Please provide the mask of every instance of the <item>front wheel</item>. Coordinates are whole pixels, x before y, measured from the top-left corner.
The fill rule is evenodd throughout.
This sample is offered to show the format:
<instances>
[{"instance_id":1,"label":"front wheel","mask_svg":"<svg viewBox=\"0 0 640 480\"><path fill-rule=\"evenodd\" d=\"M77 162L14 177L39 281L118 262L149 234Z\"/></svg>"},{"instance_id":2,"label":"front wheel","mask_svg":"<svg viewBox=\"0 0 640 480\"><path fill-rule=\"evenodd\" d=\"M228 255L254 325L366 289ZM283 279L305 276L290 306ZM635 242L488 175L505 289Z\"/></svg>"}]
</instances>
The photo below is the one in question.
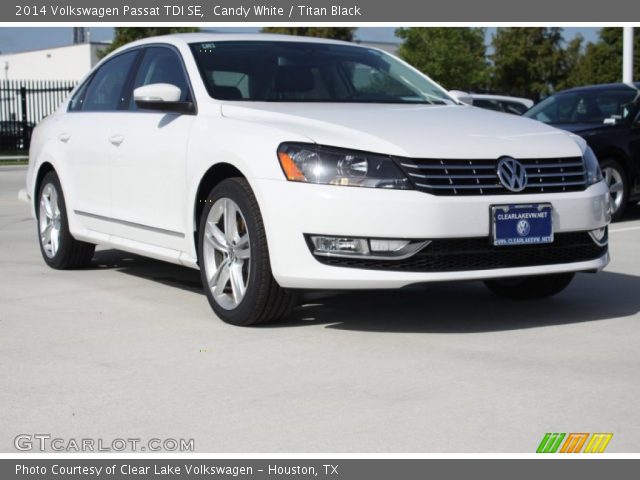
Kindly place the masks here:
<instances>
[{"instance_id":1,"label":"front wheel","mask_svg":"<svg viewBox=\"0 0 640 480\"><path fill-rule=\"evenodd\" d=\"M198 245L200 271L205 292L211 306L219 318L230 324L246 326L277 320L287 315L295 304L295 295L280 287L272 276L264 227L257 201L247 181L241 178L232 178L223 181L214 188L206 199L199 226Z\"/></svg>"},{"instance_id":2,"label":"front wheel","mask_svg":"<svg viewBox=\"0 0 640 480\"><path fill-rule=\"evenodd\" d=\"M534 276L508 278L487 280L483 283L495 294L502 297L514 299L533 299L549 297L557 294L564 290L571 282L575 274L573 273L564 273L560 274L554 274Z\"/></svg>"}]
</instances>

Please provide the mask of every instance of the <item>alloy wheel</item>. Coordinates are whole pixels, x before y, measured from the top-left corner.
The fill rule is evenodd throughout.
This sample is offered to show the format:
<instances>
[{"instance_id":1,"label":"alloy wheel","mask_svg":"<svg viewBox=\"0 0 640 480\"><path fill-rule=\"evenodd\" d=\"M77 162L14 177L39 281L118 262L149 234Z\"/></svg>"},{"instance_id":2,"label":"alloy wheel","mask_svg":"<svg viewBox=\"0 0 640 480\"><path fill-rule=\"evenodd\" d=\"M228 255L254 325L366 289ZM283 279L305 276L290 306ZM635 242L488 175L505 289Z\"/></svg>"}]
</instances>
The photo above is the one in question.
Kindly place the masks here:
<instances>
[{"instance_id":1,"label":"alloy wheel","mask_svg":"<svg viewBox=\"0 0 640 480\"><path fill-rule=\"evenodd\" d=\"M617 212L620 208L624 200L624 184L622 174L615 168L608 166L603 168L603 175L611 197L613 206L613 213Z\"/></svg>"},{"instance_id":2,"label":"alloy wheel","mask_svg":"<svg viewBox=\"0 0 640 480\"><path fill-rule=\"evenodd\" d=\"M61 214L58 201L58 193L55 186L50 182L43 187L40 199L39 210L39 227L40 241L45 255L49 258L53 258L58 251L60 244Z\"/></svg>"},{"instance_id":3,"label":"alloy wheel","mask_svg":"<svg viewBox=\"0 0 640 480\"><path fill-rule=\"evenodd\" d=\"M214 299L223 309L230 310L236 308L243 300L248 286L251 262L250 245L250 239L245 219L238 205L232 200L228 198L220 198L214 203L207 216L204 234L203 249L203 256L206 279Z\"/></svg>"}]
</instances>

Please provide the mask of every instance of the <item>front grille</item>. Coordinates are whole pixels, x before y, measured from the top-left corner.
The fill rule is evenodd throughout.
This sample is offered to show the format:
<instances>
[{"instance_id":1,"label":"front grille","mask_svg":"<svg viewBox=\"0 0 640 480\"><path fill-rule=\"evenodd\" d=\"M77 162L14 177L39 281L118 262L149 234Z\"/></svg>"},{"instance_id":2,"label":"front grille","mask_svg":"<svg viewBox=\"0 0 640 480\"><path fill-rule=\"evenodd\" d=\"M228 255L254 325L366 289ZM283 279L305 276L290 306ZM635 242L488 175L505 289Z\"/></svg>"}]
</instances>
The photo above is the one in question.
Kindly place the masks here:
<instances>
[{"instance_id":1,"label":"front grille","mask_svg":"<svg viewBox=\"0 0 640 480\"><path fill-rule=\"evenodd\" d=\"M404 260L379 260L330 257L314 257L320 262L328 265L364 269L413 272L447 272L481 270L560 264L593 260L599 258L607 252L607 246L598 246L591 238L588 232L557 233L552 244L494 247L488 237L478 237L454 239L435 239L416 255Z\"/></svg>"},{"instance_id":2,"label":"front grille","mask_svg":"<svg viewBox=\"0 0 640 480\"><path fill-rule=\"evenodd\" d=\"M397 161L418 190L437 195L489 195L514 194L500 183L496 170L498 161L494 159L475 159L471 160L455 159L410 159L402 158ZM525 168L528 180L527 187L517 194L550 193L580 191L586 189L586 174L581 157L566 157L564 158L527 159L517 159Z\"/></svg>"}]
</instances>

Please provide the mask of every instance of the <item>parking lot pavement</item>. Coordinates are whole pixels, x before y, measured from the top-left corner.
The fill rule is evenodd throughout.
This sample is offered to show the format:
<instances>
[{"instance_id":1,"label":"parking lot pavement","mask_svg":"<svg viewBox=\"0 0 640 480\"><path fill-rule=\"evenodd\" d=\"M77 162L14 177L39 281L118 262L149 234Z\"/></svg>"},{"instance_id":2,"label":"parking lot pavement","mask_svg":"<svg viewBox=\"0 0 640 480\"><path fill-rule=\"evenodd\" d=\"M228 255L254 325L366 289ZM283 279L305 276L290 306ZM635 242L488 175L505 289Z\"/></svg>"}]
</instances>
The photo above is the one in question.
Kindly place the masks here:
<instances>
[{"instance_id":1,"label":"parking lot pavement","mask_svg":"<svg viewBox=\"0 0 640 480\"><path fill-rule=\"evenodd\" d=\"M521 303L494 298L480 283L441 284L399 291L309 295L286 323L258 328L234 328L215 319L200 288L199 272L113 250L98 251L92 268L80 271L56 271L45 267L36 244L35 225L16 193L23 187L25 168L0 168L0 452L14 452L14 436L23 433L49 433L57 438L98 438L109 442L115 438L193 438L198 452L534 452L545 432L614 432L607 452L638 452L640 448L640 257L640 208L630 212L626 220L612 226L610 239L613 261L604 273L580 275L566 292L550 300Z\"/></svg>"}]
</instances>

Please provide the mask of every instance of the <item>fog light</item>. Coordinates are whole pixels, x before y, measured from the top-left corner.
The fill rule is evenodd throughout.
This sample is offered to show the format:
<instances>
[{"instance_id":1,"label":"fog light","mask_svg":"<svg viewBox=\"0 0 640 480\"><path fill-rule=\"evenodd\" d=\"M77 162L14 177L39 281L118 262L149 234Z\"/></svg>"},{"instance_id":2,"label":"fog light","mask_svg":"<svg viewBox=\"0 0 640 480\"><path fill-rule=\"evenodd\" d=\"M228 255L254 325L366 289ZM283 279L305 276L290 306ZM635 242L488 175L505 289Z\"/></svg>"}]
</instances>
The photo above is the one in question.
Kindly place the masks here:
<instances>
[{"instance_id":1,"label":"fog light","mask_svg":"<svg viewBox=\"0 0 640 480\"><path fill-rule=\"evenodd\" d=\"M366 239L337 237L312 236L311 239L315 248L315 254L346 254L365 255L369 253L368 243Z\"/></svg>"},{"instance_id":2,"label":"fog light","mask_svg":"<svg viewBox=\"0 0 640 480\"><path fill-rule=\"evenodd\" d=\"M409 244L409 240L392 240L370 239L370 248L372 252L395 252L400 250L405 247Z\"/></svg>"},{"instance_id":3,"label":"fog light","mask_svg":"<svg viewBox=\"0 0 640 480\"><path fill-rule=\"evenodd\" d=\"M602 246L606 245L608 242L608 232L607 227L601 227L603 228L596 229L589 232L590 236L597 245Z\"/></svg>"},{"instance_id":4,"label":"fog light","mask_svg":"<svg viewBox=\"0 0 640 480\"><path fill-rule=\"evenodd\" d=\"M376 260L399 260L409 258L427 246L431 242L427 240L380 239L355 238L351 237L337 237L314 235L307 235L308 244L314 255L324 257L329 257L333 256L337 257Z\"/></svg>"}]
</instances>

